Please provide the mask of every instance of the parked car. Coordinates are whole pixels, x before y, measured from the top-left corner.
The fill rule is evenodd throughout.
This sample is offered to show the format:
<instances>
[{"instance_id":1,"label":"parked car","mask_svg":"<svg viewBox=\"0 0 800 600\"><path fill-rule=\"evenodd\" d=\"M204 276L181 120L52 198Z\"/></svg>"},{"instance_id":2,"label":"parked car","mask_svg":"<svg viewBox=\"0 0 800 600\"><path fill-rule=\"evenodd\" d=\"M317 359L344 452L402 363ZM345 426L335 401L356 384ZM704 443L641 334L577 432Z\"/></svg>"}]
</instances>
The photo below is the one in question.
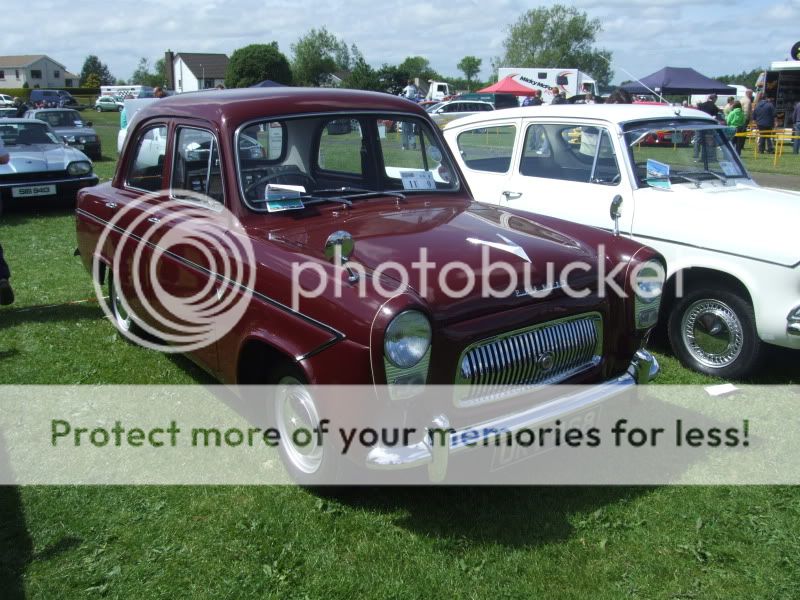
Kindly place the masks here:
<instances>
[{"instance_id":1,"label":"parked car","mask_svg":"<svg viewBox=\"0 0 800 600\"><path fill-rule=\"evenodd\" d=\"M452 120L470 115L474 113L483 113L495 110L494 105L488 102L473 100L468 101L458 100L449 100L428 108L427 110L436 124L443 127Z\"/></svg>"},{"instance_id":2,"label":"parked car","mask_svg":"<svg viewBox=\"0 0 800 600\"><path fill-rule=\"evenodd\" d=\"M0 212L3 205L12 202L22 203L34 202L41 199L55 199L74 202L78 189L97 184L98 179L87 156L78 150L65 145L49 125L37 120L9 118L0 120L0 135L10 156L10 163L0 166Z\"/></svg>"},{"instance_id":3,"label":"parked car","mask_svg":"<svg viewBox=\"0 0 800 600\"><path fill-rule=\"evenodd\" d=\"M624 235L657 248L667 259L669 274L662 310L673 350L685 365L701 372L727 378L741 378L754 371L767 345L800 349L800 248L795 237L796 223L800 222L799 193L759 187L751 178L717 122L701 111L665 106L621 105L547 106L469 117L449 124L443 133L478 200L502 206L545 214L608 229L609 203L617 196L623 200L620 227Z\"/></svg>"},{"instance_id":4,"label":"parked car","mask_svg":"<svg viewBox=\"0 0 800 600\"><path fill-rule=\"evenodd\" d=\"M191 350L189 356L225 383L280 384L268 407L281 435L280 454L293 478L311 484L332 471L342 456L319 448L305 449L295 444L293 432L303 424L289 417L300 405L312 422L323 412L308 384L390 385L401 397L385 401L392 410L411 410L402 395L426 384L458 384L466 395L458 401L424 408L429 424L447 422L459 430L501 415L512 431L530 425L530 400L518 395L500 400L490 394L491 385L528 386L546 383L604 383L585 396L566 394L551 400L547 414L554 419L606 399L633 382L646 382L658 372L657 362L643 347L657 313L662 280L648 283L623 273L663 268L661 256L651 248L593 228L475 203L437 127L420 107L391 95L351 90L282 88L234 90L174 96L144 106L131 121L113 181L79 193L76 225L80 256L99 286L107 286L110 317L126 337L140 328L174 331L162 320L172 302L159 297L158 286L173 298L194 299L213 308L226 301L222 286L245 295L246 311L230 326L212 318L215 339ZM191 208L211 217L229 210L237 222L225 220L225 228L251 244L253 254L241 267L254 278L224 276L212 257L220 255L208 236L194 236L180 213ZM426 286L413 266L422 248L437 266L457 261L465 274L507 285L537 261L532 281L489 298L460 284L458 277ZM436 464L466 446L448 447L439 455L417 442L387 451L380 444L359 459L359 465L387 469ZM559 282L547 284L545 262L559 270L575 261L585 261L586 297L571 299ZM328 287L296 304L293 295L308 280L296 265L314 265L322 277L341 282L338 292ZM386 120L414 127L417 149L402 150L399 136L379 136L379 122ZM616 278L629 295L600 294L591 277L620 264ZM494 261L507 260L511 270L489 278L481 259L492 251ZM192 237L191 243L171 243L168 253L156 258L150 240L181 237ZM385 270L387 263L410 274L407 282Z\"/></svg>"},{"instance_id":5,"label":"parked car","mask_svg":"<svg viewBox=\"0 0 800 600\"><path fill-rule=\"evenodd\" d=\"M0 94L0 107L10 107L14 105L13 97L5 94Z\"/></svg>"},{"instance_id":6,"label":"parked car","mask_svg":"<svg viewBox=\"0 0 800 600\"><path fill-rule=\"evenodd\" d=\"M17 109L14 107L0 107L0 118L12 118L16 117L17 113Z\"/></svg>"},{"instance_id":7,"label":"parked car","mask_svg":"<svg viewBox=\"0 0 800 600\"><path fill-rule=\"evenodd\" d=\"M76 110L57 108L35 109L25 112L25 118L36 119L48 123L53 129L66 143L75 148L82 151L94 160L102 159L102 151L100 138L92 127L92 122L84 122L80 114Z\"/></svg>"},{"instance_id":8,"label":"parked car","mask_svg":"<svg viewBox=\"0 0 800 600\"><path fill-rule=\"evenodd\" d=\"M28 104L34 106L41 101L48 107L60 107L64 106L77 108L79 103L70 93L64 90L48 90L39 88L31 90L29 98Z\"/></svg>"},{"instance_id":9,"label":"parked car","mask_svg":"<svg viewBox=\"0 0 800 600\"><path fill-rule=\"evenodd\" d=\"M112 96L100 96L95 102L94 108L98 112L107 112L105 111L120 112L124 107L124 101Z\"/></svg>"}]
</instances>

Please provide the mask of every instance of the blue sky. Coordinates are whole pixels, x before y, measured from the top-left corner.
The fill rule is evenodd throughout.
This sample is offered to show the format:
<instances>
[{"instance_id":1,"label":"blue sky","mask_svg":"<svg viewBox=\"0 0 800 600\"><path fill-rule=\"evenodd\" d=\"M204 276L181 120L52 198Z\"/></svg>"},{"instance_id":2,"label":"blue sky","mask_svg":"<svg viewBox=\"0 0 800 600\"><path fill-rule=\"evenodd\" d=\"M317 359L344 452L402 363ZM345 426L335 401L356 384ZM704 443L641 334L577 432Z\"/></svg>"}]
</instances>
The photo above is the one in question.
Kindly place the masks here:
<instances>
[{"instance_id":1,"label":"blue sky","mask_svg":"<svg viewBox=\"0 0 800 600\"><path fill-rule=\"evenodd\" d=\"M0 38L0 55L45 53L78 73L87 54L97 54L116 77L128 79L142 55L155 62L168 47L174 51L228 53L250 43L277 41L281 50L290 57L290 45L311 28L323 26L349 44L356 43L369 63L376 67L383 63L397 64L410 55L426 56L436 70L447 75L459 75L456 65L465 54L483 58L482 78L488 77L492 58L500 55L508 26L529 8L553 3L510 0L462 0L458 3L430 0L294 0L290 2L271 0L145 0L121 3L93 0L65 4L51 0L4 0L5 31ZM601 20L604 28L597 45L613 51L614 81L629 79L626 70L639 78L665 66L691 66L709 76L739 72L787 58L791 45L800 39L800 0L742 2L738 1L656 0L578 0L569 4Z\"/></svg>"}]
</instances>

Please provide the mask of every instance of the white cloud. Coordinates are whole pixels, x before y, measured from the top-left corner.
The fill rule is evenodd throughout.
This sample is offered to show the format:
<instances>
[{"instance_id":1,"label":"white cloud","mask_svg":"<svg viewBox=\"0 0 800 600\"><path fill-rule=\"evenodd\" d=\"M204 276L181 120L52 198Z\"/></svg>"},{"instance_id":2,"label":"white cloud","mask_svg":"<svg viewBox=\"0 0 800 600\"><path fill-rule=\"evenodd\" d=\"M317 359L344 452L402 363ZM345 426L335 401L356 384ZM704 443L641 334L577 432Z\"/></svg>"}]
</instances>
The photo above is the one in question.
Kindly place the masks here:
<instances>
[{"instance_id":1,"label":"white cloud","mask_svg":"<svg viewBox=\"0 0 800 600\"><path fill-rule=\"evenodd\" d=\"M0 54L45 53L66 64L71 71L79 71L87 54L97 54L117 77L128 78L142 55L153 61L167 50L228 52L247 44L277 41L284 54L290 55L291 44L313 27L326 27L349 44L356 43L371 65L396 64L411 55L424 55L439 72L457 76L456 63L468 53L483 59L483 77L488 76L492 57L501 54L507 27L533 6L523 0L499 0L490 3L468 0L455 4L425 0L331 0L323 4L315 0L296 0L291 3L269 0L141 0L114 5L98 0L83 0L65 7L52 1L4 0L4 18L15 27L6 27L0 41ZM666 65L691 66L709 75L740 72L787 56L792 43L800 38L795 27L800 15L800 0L770 1L761 6L740 0L697 3L693 0L577 0L569 4L600 19L604 28L597 45L613 51L616 80L628 79L622 68L641 77Z\"/></svg>"}]
</instances>

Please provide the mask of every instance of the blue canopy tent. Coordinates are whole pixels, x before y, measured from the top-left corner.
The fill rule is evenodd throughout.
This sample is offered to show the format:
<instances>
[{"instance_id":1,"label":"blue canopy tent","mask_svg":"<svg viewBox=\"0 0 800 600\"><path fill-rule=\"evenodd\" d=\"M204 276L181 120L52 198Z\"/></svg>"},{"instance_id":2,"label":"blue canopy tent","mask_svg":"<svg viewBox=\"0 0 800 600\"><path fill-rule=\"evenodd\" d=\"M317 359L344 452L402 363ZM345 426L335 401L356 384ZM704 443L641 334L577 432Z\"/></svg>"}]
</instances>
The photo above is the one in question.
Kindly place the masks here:
<instances>
[{"instance_id":1,"label":"blue canopy tent","mask_svg":"<svg viewBox=\"0 0 800 600\"><path fill-rule=\"evenodd\" d=\"M643 78L639 81L631 82L621 86L622 89L632 94L652 94L654 91L662 95L682 95L701 94L736 95L736 88L724 84L716 80L707 77L690 68L666 67Z\"/></svg>"},{"instance_id":2,"label":"blue canopy tent","mask_svg":"<svg viewBox=\"0 0 800 600\"><path fill-rule=\"evenodd\" d=\"M271 80L264 80L249 87L256 88L281 87L285 87L285 85Z\"/></svg>"}]
</instances>

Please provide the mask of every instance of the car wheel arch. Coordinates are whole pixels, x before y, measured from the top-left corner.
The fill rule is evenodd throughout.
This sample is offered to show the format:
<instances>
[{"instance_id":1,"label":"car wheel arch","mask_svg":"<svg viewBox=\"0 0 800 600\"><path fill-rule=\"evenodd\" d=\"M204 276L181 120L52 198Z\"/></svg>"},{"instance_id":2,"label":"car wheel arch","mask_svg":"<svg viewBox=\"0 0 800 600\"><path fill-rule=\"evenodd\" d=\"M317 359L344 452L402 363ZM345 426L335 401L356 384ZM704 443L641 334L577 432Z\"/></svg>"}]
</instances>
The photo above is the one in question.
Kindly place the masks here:
<instances>
[{"instance_id":1,"label":"car wheel arch","mask_svg":"<svg viewBox=\"0 0 800 600\"><path fill-rule=\"evenodd\" d=\"M269 342L258 337L250 337L243 342L240 348L237 359L236 382L239 385L270 384L275 383L274 378L283 371L290 372L300 371L305 375L306 379L311 380L306 370L292 355Z\"/></svg>"},{"instance_id":2,"label":"car wheel arch","mask_svg":"<svg viewBox=\"0 0 800 600\"><path fill-rule=\"evenodd\" d=\"M737 276L728 272L716 268L695 266L678 269L668 277L665 285L661 307L662 317L667 317L677 299L679 277L683 277L683 290L684 294L699 286L708 287L712 285L717 285L729 291L740 294L753 307L753 298L747 285Z\"/></svg>"}]
</instances>

